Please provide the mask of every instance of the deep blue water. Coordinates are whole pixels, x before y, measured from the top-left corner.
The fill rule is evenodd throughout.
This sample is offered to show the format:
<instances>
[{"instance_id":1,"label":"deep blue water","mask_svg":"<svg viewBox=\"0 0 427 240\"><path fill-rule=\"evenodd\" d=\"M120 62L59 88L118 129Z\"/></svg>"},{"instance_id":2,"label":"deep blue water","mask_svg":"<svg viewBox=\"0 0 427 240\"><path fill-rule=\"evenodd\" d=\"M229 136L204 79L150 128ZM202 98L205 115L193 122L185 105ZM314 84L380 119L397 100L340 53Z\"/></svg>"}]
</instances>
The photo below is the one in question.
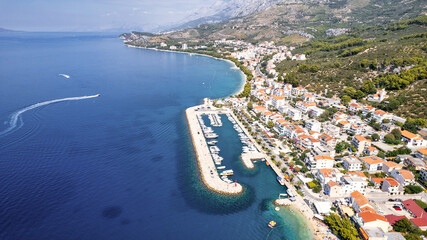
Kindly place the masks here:
<instances>
[{"instance_id":1,"label":"deep blue water","mask_svg":"<svg viewBox=\"0 0 427 240\"><path fill-rule=\"evenodd\" d=\"M46 33L42 34L22 33L0 34L0 132L8 127L9 118L14 112L36 103L60 98L102 94L97 98L56 103L36 108L22 114L17 128L9 134L0 137L0 239L10 240L87 239L265 239L268 235L270 239L309 239L310 235L300 219L285 209L275 212L270 201L285 189L276 182L274 173L263 163L258 163L255 170L246 170L240 161L241 143L230 122L224 117L224 127L214 129L220 135L219 144L225 165L235 171L235 178L246 187L245 193L237 197L221 196L206 189L201 182L184 112L186 108L200 103L204 97L221 98L234 93L242 83L242 74L229 63L207 57L130 48L124 46L116 36L85 34ZM270 233L267 222L274 219L280 227ZM69 79L58 76L62 73L70 75Z\"/></svg>"}]
</instances>

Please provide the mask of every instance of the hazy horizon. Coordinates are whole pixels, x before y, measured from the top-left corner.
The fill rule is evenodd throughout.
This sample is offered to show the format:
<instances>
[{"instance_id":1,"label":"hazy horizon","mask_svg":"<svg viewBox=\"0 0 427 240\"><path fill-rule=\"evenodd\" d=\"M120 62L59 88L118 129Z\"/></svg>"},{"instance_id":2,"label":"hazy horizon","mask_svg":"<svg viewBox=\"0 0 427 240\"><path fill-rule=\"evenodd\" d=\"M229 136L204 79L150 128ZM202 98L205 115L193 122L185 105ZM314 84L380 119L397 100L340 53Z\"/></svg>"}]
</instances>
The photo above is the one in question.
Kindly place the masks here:
<instances>
[{"instance_id":1,"label":"hazy horizon","mask_svg":"<svg viewBox=\"0 0 427 240\"><path fill-rule=\"evenodd\" d=\"M76 0L72 2L66 2L50 0L21 0L21 1L0 2L0 27L8 29L22 31L45 32L87 32L110 31L137 30L135 31L155 31L163 27L168 26L185 21L185 18L198 12L204 11L215 2L222 2L214 0L159 0L155 1L151 0L146 1L130 0Z\"/></svg>"}]
</instances>

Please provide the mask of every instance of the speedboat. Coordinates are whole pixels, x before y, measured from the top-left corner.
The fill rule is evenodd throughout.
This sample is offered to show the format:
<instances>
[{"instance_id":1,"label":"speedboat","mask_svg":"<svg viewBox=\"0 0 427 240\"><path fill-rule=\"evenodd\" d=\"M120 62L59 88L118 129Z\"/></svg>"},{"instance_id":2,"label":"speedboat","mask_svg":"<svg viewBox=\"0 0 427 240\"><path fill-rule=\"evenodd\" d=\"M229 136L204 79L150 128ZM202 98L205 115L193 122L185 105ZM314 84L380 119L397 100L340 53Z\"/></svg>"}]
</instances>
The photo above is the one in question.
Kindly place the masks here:
<instances>
[{"instance_id":1,"label":"speedboat","mask_svg":"<svg viewBox=\"0 0 427 240\"><path fill-rule=\"evenodd\" d=\"M221 170L227 168L224 166L218 166L217 169Z\"/></svg>"},{"instance_id":2,"label":"speedboat","mask_svg":"<svg viewBox=\"0 0 427 240\"><path fill-rule=\"evenodd\" d=\"M270 228L274 228L276 226L276 222L274 221L270 221L268 225Z\"/></svg>"}]
</instances>

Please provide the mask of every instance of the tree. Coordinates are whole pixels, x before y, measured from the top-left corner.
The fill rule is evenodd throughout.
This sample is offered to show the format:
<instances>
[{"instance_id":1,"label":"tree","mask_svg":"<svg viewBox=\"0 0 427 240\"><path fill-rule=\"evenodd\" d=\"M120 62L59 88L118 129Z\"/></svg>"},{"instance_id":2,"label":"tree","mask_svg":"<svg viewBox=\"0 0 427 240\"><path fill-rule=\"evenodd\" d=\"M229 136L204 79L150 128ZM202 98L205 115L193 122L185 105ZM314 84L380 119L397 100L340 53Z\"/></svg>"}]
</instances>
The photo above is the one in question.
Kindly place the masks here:
<instances>
[{"instance_id":1,"label":"tree","mask_svg":"<svg viewBox=\"0 0 427 240\"><path fill-rule=\"evenodd\" d=\"M269 129L270 128L273 128L274 127L274 123L271 121L269 121L267 125Z\"/></svg>"},{"instance_id":2,"label":"tree","mask_svg":"<svg viewBox=\"0 0 427 240\"><path fill-rule=\"evenodd\" d=\"M357 230L356 229L349 219L344 217L344 218L339 217L337 214L332 213L327 216L325 216L325 223L331 228L334 233L338 235L344 240L355 240L359 239Z\"/></svg>"},{"instance_id":3,"label":"tree","mask_svg":"<svg viewBox=\"0 0 427 240\"><path fill-rule=\"evenodd\" d=\"M388 144L396 145L400 143L400 139L396 139L396 137L392 134L388 134L384 136L384 142Z\"/></svg>"},{"instance_id":4,"label":"tree","mask_svg":"<svg viewBox=\"0 0 427 240\"><path fill-rule=\"evenodd\" d=\"M361 92L362 91L367 94L375 94L376 92L375 84L370 80L368 80L364 82L361 88Z\"/></svg>"},{"instance_id":5,"label":"tree","mask_svg":"<svg viewBox=\"0 0 427 240\"><path fill-rule=\"evenodd\" d=\"M344 94L352 98L355 98L356 96L356 90L352 87L345 87L344 90Z\"/></svg>"},{"instance_id":6,"label":"tree","mask_svg":"<svg viewBox=\"0 0 427 240\"><path fill-rule=\"evenodd\" d=\"M346 105L350 102L351 98L347 95L345 95L341 97L341 103L344 105Z\"/></svg>"},{"instance_id":7,"label":"tree","mask_svg":"<svg viewBox=\"0 0 427 240\"><path fill-rule=\"evenodd\" d=\"M338 144L337 142L335 149L336 153L340 153L345 149L347 144L344 142L339 142Z\"/></svg>"},{"instance_id":8,"label":"tree","mask_svg":"<svg viewBox=\"0 0 427 240\"><path fill-rule=\"evenodd\" d=\"M402 218L402 219L396 222L393 226L393 230L398 232L402 232L404 233L411 227L412 223L406 218Z\"/></svg>"},{"instance_id":9,"label":"tree","mask_svg":"<svg viewBox=\"0 0 427 240\"><path fill-rule=\"evenodd\" d=\"M379 141L380 140L380 136L376 133L375 133L371 135L372 140L375 141Z\"/></svg>"},{"instance_id":10,"label":"tree","mask_svg":"<svg viewBox=\"0 0 427 240\"><path fill-rule=\"evenodd\" d=\"M247 105L248 109L251 110L253 109L253 103L251 102L250 101Z\"/></svg>"},{"instance_id":11,"label":"tree","mask_svg":"<svg viewBox=\"0 0 427 240\"><path fill-rule=\"evenodd\" d=\"M365 97L365 93L360 90L357 90L355 94L355 98L357 99L361 99L361 98Z\"/></svg>"},{"instance_id":12,"label":"tree","mask_svg":"<svg viewBox=\"0 0 427 240\"><path fill-rule=\"evenodd\" d=\"M392 133L396 139L399 140L401 139L401 131L398 129L394 129L391 131L391 135Z\"/></svg>"},{"instance_id":13,"label":"tree","mask_svg":"<svg viewBox=\"0 0 427 240\"><path fill-rule=\"evenodd\" d=\"M423 191L423 188L419 186L415 185L409 185L404 187L405 191L405 193L410 194L415 194L419 193Z\"/></svg>"}]
</instances>

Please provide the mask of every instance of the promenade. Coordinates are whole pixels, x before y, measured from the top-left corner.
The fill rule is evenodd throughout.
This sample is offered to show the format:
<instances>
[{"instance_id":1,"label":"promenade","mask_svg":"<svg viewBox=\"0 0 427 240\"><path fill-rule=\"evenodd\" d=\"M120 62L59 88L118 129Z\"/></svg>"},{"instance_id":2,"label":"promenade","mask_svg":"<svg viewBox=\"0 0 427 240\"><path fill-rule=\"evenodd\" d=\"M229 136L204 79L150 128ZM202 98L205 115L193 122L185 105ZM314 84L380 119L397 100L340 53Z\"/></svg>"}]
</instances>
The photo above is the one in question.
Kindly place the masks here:
<instances>
[{"instance_id":1,"label":"promenade","mask_svg":"<svg viewBox=\"0 0 427 240\"><path fill-rule=\"evenodd\" d=\"M195 151L196 151L197 159L202 178L206 186L214 191L226 194L238 194L243 191L243 187L238 183L227 183L223 181L218 173L202 130L200 124L198 120L198 115L212 113L228 113L227 111L223 111L215 109L206 104L197 106L191 107L186 110L186 115Z\"/></svg>"}]
</instances>

